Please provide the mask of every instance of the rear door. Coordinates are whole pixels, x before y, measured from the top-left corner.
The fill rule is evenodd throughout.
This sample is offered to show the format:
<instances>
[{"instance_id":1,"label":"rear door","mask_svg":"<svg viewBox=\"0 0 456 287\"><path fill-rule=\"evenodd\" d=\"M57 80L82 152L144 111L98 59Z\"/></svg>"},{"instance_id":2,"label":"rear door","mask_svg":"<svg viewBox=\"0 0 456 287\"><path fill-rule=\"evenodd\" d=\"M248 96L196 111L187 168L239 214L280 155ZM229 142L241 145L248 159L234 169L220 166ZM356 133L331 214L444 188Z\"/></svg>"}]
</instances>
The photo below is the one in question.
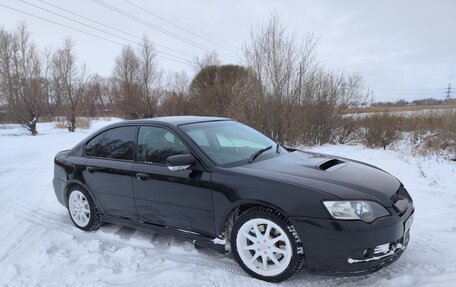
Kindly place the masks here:
<instances>
[{"instance_id":1,"label":"rear door","mask_svg":"<svg viewBox=\"0 0 456 287\"><path fill-rule=\"evenodd\" d=\"M209 172L201 170L192 170L170 171L166 165L166 158L172 155L191 153L187 147L180 138L167 128L156 126L140 126L138 136L138 144L136 156L136 161L133 166L133 170L136 176L132 179L139 218L145 222L168 226L213 236L214 228L212 206L212 194L210 182L211 176Z\"/></svg>"},{"instance_id":2,"label":"rear door","mask_svg":"<svg viewBox=\"0 0 456 287\"><path fill-rule=\"evenodd\" d=\"M134 219L138 218L134 201L132 183L132 173L135 139L137 126L125 126L111 129L100 134L87 143L85 149L85 154L87 159L85 163L86 168L83 172L83 176L86 183L94 195L104 213L113 216Z\"/></svg>"}]
</instances>

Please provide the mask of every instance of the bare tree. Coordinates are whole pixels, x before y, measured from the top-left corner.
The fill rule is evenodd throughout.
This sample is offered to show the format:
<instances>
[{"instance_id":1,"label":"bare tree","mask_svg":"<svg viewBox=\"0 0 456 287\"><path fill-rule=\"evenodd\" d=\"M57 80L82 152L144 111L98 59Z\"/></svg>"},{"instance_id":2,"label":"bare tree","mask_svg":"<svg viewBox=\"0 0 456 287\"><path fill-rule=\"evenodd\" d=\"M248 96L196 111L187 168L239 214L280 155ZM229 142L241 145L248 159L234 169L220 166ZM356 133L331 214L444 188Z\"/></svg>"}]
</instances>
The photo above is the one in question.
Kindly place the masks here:
<instances>
[{"instance_id":1,"label":"bare tree","mask_svg":"<svg viewBox=\"0 0 456 287\"><path fill-rule=\"evenodd\" d=\"M103 78L97 74L95 74L88 79L81 103L82 110L82 114L88 117L94 118L100 115L103 115L105 108L105 99L104 95L106 91L106 87L105 87L103 82Z\"/></svg>"},{"instance_id":2,"label":"bare tree","mask_svg":"<svg viewBox=\"0 0 456 287\"><path fill-rule=\"evenodd\" d=\"M38 52L34 44L30 40L30 35L26 28L25 24L21 23L12 34L4 29L0 29L0 98L2 105L6 106L9 113L13 120L21 124L35 136L38 132L35 126L44 109L46 103L45 88L46 84L46 79L43 75L43 65Z\"/></svg>"},{"instance_id":3,"label":"bare tree","mask_svg":"<svg viewBox=\"0 0 456 287\"><path fill-rule=\"evenodd\" d=\"M86 68L85 64L79 65L77 62L77 58L74 49L74 44L70 38L67 38L64 43L63 47L59 49L54 53L53 58L52 65L54 86L56 87L56 91L63 103L63 111L66 121L67 127L70 132L74 132L76 128L76 121L80 111L80 105L85 89L87 79L86 74Z\"/></svg>"},{"instance_id":4,"label":"bare tree","mask_svg":"<svg viewBox=\"0 0 456 287\"><path fill-rule=\"evenodd\" d=\"M157 113L157 107L158 103L162 90L161 85L161 81L163 72L159 70L158 65L156 61L156 52L148 38L144 37L142 42L139 48L138 57L138 68L137 75L138 81L141 87L142 95L146 104L147 109L144 116L147 117L154 117Z\"/></svg>"},{"instance_id":5,"label":"bare tree","mask_svg":"<svg viewBox=\"0 0 456 287\"><path fill-rule=\"evenodd\" d=\"M200 71L204 68L210 66L219 66L221 63L218 54L214 51L212 52L206 52L203 56L199 57L195 57L193 61L194 63L195 71L196 73Z\"/></svg>"},{"instance_id":6,"label":"bare tree","mask_svg":"<svg viewBox=\"0 0 456 287\"><path fill-rule=\"evenodd\" d=\"M165 97L161 100L160 105L160 114L165 115L185 115L189 113L188 104L188 93L189 79L185 71L174 74L168 78L168 83L167 85L168 89L165 93Z\"/></svg>"},{"instance_id":7,"label":"bare tree","mask_svg":"<svg viewBox=\"0 0 456 287\"><path fill-rule=\"evenodd\" d=\"M45 107L47 118L49 120L53 120L55 109L54 103L55 104L54 98L55 94L53 89L52 76L52 59L53 55L51 47L47 47L44 51L43 58L44 56L44 69L43 78L46 79L45 82L44 89L46 106Z\"/></svg>"},{"instance_id":8,"label":"bare tree","mask_svg":"<svg viewBox=\"0 0 456 287\"><path fill-rule=\"evenodd\" d=\"M338 104L338 110L336 122L337 127L336 140L338 143L343 144L353 141L357 137L356 133L359 127L356 123L360 116L363 107L367 104L369 97L369 93L360 74L355 73L353 74L344 75L344 81L340 93L341 95Z\"/></svg>"},{"instance_id":9,"label":"bare tree","mask_svg":"<svg viewBox=\"0 0 456 287\"><path fill-rule=\"evenodd\" d=\"M255 122L262 123L260 129L276 140L282 141L288 138L287 133L287 128L296 124L296 120L294 116L294 110L303 100L306 82L316 70L317 63L315 53L316 41L312 35L307 35L303 41L298 41L294 35L286 33L285 27L281 26L278 16L273 14L268 23L262 27L252 28L249 43L243 46L247 64L259 82L253 99L258 118Z\"/></svg>"},{"instance_id":10,"label":"bare tree","mask_svg":"<svg viewBox=\"0 0 456 287\"><path fill-rule=\"evenodd\" d=\"M244 46L244 51L247 64L258 82L251 84L247 106L256 112L249 114L249 122L273 138L281 142L286 141L290 144L304 143L309 144L320 144L337 141L347 141L357 128L351 125L353 121L346 121L346 115L349 110L355 111L365 100L366 95L362 79L357 75L336 74L323 68L318 60L316 47L318 42L312 34L306 35L303 40L299 40L292 34L287 33L276 15L272 15L269 21L263 26L252 29L250 42Z\"/></svg>"},{"instance_id":11,"label":"bare tree","mask_svg":"<svg viewBox=\"0 0 456 287\"><path fill-rule=\"evenodd\" d=\"M146 105L142 97L142 88L140 84L137 80L138 71L140 65L139 60L134 51L130 46L128 46L123 48L121 54L116 59L113 73L113 77L115 85L114 89L115 99L115 103L120 113L122 113L125 117L130 119L143 117L146 111L145 106Z\"/></svg>"}]
</instances>

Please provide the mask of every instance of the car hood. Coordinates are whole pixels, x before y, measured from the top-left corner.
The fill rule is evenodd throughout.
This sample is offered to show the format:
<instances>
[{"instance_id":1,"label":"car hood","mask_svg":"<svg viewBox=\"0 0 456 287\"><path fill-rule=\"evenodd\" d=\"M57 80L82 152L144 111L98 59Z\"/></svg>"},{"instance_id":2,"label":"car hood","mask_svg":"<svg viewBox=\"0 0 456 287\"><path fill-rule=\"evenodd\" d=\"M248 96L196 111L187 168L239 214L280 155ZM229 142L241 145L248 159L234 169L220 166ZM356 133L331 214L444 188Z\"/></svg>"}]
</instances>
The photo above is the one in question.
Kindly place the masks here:
<instances>
[{"instance_id":1,"label":"car hood","mask_svg":"<svg viewBox=\"0 0 456 287\"><path fill-rule=\"evenodd\" d=\"M299 151L292 152L246 165L235 167L234 169L243 173L287 182L323 192L346 200L373 200L381 203L386 207L391 206L391 198L397 191L401 184L396 178L384 171L374 166L360 162L344 158L323 154Z\"/></svg>"}]
</instances>

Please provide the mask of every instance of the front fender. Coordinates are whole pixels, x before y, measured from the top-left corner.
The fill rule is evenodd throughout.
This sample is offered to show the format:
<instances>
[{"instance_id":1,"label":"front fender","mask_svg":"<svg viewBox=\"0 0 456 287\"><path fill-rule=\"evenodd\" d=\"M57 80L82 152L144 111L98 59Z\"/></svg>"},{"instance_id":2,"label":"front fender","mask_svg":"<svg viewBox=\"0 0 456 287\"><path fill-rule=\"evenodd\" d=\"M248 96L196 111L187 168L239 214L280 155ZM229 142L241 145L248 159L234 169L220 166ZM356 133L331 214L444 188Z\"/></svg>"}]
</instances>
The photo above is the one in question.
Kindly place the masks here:
<instances>
[{"instance_id":1,"label":"front fender","mask_svg":"<svg viewBox=\"0 0 456 287\"><path fill-rule=\"evenodd\" d=\"M263 206L268 207L281 213L286 217L297 216L303 216L328 219L328 214L321 204L321 200L327 200L334 199L334 196L311 189L307 189L298 185L276 180L271 178L261 178L254 176L228 171L230 170L222 170L213 172L212 178L214 225L214 229L217 235L223 234L226 222L229 216L237 207L244 206Z\"/></svg>"}]
</instances>

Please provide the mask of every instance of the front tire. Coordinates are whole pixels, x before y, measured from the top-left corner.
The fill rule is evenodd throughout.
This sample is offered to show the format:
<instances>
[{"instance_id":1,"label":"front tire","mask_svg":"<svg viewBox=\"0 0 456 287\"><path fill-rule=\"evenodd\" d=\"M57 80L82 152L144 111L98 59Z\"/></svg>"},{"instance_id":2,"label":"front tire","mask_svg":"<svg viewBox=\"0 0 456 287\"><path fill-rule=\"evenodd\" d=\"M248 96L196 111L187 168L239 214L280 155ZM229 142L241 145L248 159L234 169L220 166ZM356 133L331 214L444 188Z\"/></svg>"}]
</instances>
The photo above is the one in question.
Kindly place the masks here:
<instances>
[{"instance_id":1,"label":"front tire","mask_svg":"<svg viewBox=\"0 0 456 287\"><path fill-rule=\"evenodd\" d=\"M235 258L239 264L247 273L256 278L271 282L280 282L287 279L299 271L303 263L304 257L302 250L302 244L292 224L282 215L270 209L264 208L251 208L239 216L234 224L231 239L231 244Z\"/></svg>"},{"instance_id":2,"label":"front tire","mask_svg":"<svg viewBox=\"0 0 456 287\"><path fill-rule=\"evenodd\" d=\"M82 187L76 186L71 189L68 196L67 205L70 217L74 225L80 229L86 231L90 231L98 229L101 225L101 218L97 207L95 203L89 193Z\"/></svg>"}]
</instances>

